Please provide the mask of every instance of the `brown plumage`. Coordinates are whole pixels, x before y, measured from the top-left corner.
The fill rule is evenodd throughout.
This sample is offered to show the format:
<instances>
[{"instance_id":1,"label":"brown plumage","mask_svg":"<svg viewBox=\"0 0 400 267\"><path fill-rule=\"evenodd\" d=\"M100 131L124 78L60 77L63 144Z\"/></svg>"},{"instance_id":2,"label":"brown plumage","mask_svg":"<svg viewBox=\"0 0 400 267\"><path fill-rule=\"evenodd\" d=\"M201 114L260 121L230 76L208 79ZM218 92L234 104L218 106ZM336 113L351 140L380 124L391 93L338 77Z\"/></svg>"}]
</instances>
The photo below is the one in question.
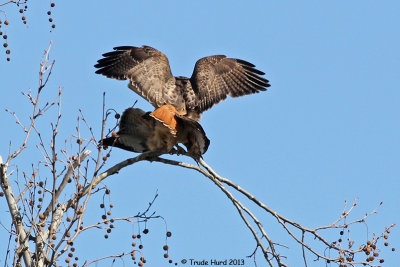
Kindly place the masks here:
<instances>
[{"instance_id":1,"label":"brown plumage","mask_svg":"<svg viewBox=\"0 0 400 267\"><path fill-rule=\"evenodd\" d=\"M172 148L179 143L184 144L189 152L200 156L207 151L209 144L209 140L206 136L204 131L199 123L189 118L174 113L173 109L171 113L171 107L167 107L163 106L160 110L156 110L152 113L136 108L129 108L124 111L121 117L118 133L114 136L102 139L103 146L112 146L131 151L140 153L148 151L157 151L165 153L171 151ZM162 121L154 117L153 113L166 115L162 118L168 121L174 120L176 128L172 129ZM164 112L169 110L169 112Z\"/></svg>"},{"instance_id":2,"label":"brown plumage","mask_svg":"<svg viewBox=\"0 0 400 267\"><path fill-rule=\"evenodd\" d=\"M175 107L177 114L185 116L195 120L199 119L202 112L223 100L228 96L236 97L265 91L270 85L268 80L262 77L264 73L256 69L254 65L244 60L229 58L223 55L216 55L203 58L196 62L191 78L183 77L173 77L167 57L161 52L149 46L136 47L132 46L115 47L113 52L105 53L95 66L99 70L95 73L121 80L130 79L128 87L147 100L156 108L169 104Z\"/></svg>"},{"instance_id":3,"label":"brown plumage","mask_svg":"<svg viewBox=\"0 0 400 267\"><path fill-rule=\"evenodd\" d=\"M177 116L176 116L178 113L175 107L169 104L162 106L154 111L150 113L150 116L164 124L165 126L169 128L169 129L173 135L176 135L178 130L178 125Z\"/></svg>"}]
</instances>

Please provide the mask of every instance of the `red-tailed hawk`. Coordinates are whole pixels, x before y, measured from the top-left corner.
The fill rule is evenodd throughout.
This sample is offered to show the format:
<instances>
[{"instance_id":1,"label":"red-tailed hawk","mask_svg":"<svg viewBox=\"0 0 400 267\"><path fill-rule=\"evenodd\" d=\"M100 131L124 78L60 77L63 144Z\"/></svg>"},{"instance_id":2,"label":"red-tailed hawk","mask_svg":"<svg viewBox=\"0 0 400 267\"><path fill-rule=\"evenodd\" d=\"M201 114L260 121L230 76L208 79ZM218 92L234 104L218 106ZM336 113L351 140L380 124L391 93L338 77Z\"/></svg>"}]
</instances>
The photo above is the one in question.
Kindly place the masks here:
<instances>
[{"instance_id":1,"label":"red-tailed hawk","mask_svg":"<svg viewBox=\"0 0 400 267\"><path fill-rule=\"evenodd\" d=\"M120 80L130 79L128 87L151 103L156 109L166 105L171 105L176 108L177 114L185 116L194 120L198 120L202 112L210 108L228 96L236 97L265 91L270 85L268 80L262 77L264 73L256 69L254 65L244 60L229 58L223 55L217 55L205 57L196 62L191 78L183 77L174 77L171 72L168 59L163 53L149 46L136 47L132 46L115 47L113 52L105 53L95 66L99 70L95 73ZM172 119L158 117L154 114L161 121Z\"/></svg>"},{"instance_id":2,"label":"red-tailed hawk","mask_svg":"<svg viewBox=\"0 0 400 267\"><path fill-rule=\"evenodd\" d=\"M210 142L200 124L192 119L176 114L176 109L170 105L165 105L153 112L163 117L175 117L174 122L172 123L169 121L165 123L158 120L150 113L137 108L128 108L123 113L119 125L119 132L110 137L102 139L103 146L112 146L139 153L150 151L169 152L173 147L179 143L184 144L189 152L194 154L200 156L206 152ZM170 128L168 123L175 127Z\"/></svg>"}]
</instances>

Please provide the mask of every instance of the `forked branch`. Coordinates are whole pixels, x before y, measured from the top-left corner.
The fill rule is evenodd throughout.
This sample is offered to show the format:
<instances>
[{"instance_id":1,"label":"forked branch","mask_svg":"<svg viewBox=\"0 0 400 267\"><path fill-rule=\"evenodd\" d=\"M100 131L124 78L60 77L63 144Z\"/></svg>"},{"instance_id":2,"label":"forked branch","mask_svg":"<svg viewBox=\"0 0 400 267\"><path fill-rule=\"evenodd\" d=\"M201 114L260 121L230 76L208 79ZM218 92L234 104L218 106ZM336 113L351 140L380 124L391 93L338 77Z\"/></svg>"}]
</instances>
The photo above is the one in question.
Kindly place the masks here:
<instances>
[{"instance_id":1,"label":"forked branch","mask_svg":"<svg viewBox=\"0 0 400 267\"><path fill-rule=\"evenodd\" d=\"M166 164L195 170L211 180L227 197L235 207L246 226L250 231L255 239L257 248L260 248L263 253L264 257L270 266L274 266L274 260L278 266L288 266L281 260L286 257L281 255L276 248L277 244L268 236L262 224L257 217L224 186L224 184L232 188L237 193L242 195L275 218L282 227L301 247L303 252L304 263L307 267L306 252L307 251L315 255L318 259L322 259L326 262L336 262L339 264L347 264L351 266L360 265L370 265L374 262L381 260L381 258L377 258L369 257L365 260L356 258L366 252L367 244L362 245L358 248L353 249L353 242L349 242L348 248L336 241L331 242L321 234L321 230L334 229L347 229L352 225L358 223L363 223L371 215L376 213L376 209L361 218L348 222L344 221L348 216L356 205L356 201L349 209L345 209L336 221L330 224L312 229L304 226L290 219L283 216L263 203L243 188L236 184L232 181L217 174L203 159L187 153L185 155L195 160L199 164L196 165L160 157L155 153L147 152L121 162L112 167L95 178L97 183L116 173L121 169L137 162L145 160L150 161L155 161ZM323 251L327 249L336 251L335 256L326 256L324 252L319 252L315 245L305 242L305 235L311 235L313 239L318 241L326 248L321 250ZM379 237L374 237L369 243L376 247ZM262 239L268 240L264 245ZM393 225L385 229L390 229ZM254 256L255 252L254 253L249 256ZM258 228L258 232L254 229ZM252 219L249 222L248 218Z\"/></svg>"}]
</instances>

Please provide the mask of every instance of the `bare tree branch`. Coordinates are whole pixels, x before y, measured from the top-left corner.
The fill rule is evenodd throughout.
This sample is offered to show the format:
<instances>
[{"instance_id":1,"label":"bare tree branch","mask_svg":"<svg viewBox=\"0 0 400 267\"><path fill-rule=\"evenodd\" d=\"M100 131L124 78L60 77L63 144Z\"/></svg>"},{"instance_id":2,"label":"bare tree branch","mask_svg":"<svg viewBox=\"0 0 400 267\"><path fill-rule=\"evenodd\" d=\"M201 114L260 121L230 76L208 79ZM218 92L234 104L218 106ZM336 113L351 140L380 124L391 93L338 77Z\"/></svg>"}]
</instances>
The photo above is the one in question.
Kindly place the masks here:
<instances>
[{"instance_id":1,"label":"bare tree branch","mask_svg":"<svg viewBox=\"0 0 400 267\"><path fill-rule=\"evenodd\" d=\"M7 164L4 164L2 159L0 156L0 179L1 187L5 195L13 223L17 230L18 237L18 241L21 245L19 247L19 251L22 255L26 266L31 266L31 261L30 252L28 242L27 232L23 224L21 215L15 199L14 194L7 175Z\"/></svg>"},{"instance_id":2,"label":"bare tree branch","mask_svg":"<svg viewBox=\"0 0 400 267\"><path fill-rule=\"evenodd\" d=\"M36 97L34 98L29 94L30 99L32 100L33 106L33 113L30 119L31 120L29 128L26 130L26 134L23 143L18 150L16 150L13 154L9 155L6 164L8 165L11 159L13 159L19 155L26 147L31 132L34 127L36 118L44 114L38 108L40 93L47 83L50 77L55 61L48 65L49 59L48 59L51 46L51 43L49 47L45 52L45 54L40 64L39 81L39 85ZM46 77L43 83L43 77L46 73L48 72Z\"/></svg>"},{"instance_id":3,"label":"bare tree branch","mask_svg":"<svg viewBox=\"0 0 400 267\"><path fill-rule=\"evenodd\" d=\"M244 224L249 230L255 241L255 249L249 257L253 257L256 266L256 254L260 250L269 266L288 266L285 262L286 256L280 253L281 248L286 246L275 241L270 237L261 220L255 216L256 212L248 207L247 203L255 204L258 209L276 220L282 231L300 245L304 264L308 267L307 254L315 256L317 260L351 266L362 265L372 266L380 260L376 244L381 239L387 239L387 235L394 225L388 226L382 234L373 236L371 240L361 242L359 247L355 247L355 241L350 239L350 227L358 223L364 224L368 217L377 213L377 209L358 219L347 221L356 204L356 200L349 208L346 201L342 214L332 223L314 228L309 228L280 214L262 202L246 190L229 179L221 176L206 163L203 158L186 152L182 149L173 150L169 154L181 156L185 159L193 159L196 164L164 158L169 155L158 152L146 152L120 162L100 173L111 153L109 151L104 157L102 144L97 145L92 127L86 121L81 110L77 120L77 127L71 139L77 142L78 151L71 153L64 149L59 150L58 133L61 120L61 86L55 101L43 105L39 103L39 97L49 80L54 63L49 64L48 54L50 47L41 61L37 94L34 97L30 91L24 94L34 108L28 124L24 125L19 119L15 112L9 112L24 131L24 139L22 144L14 153L10 152L5 164L0 158L0 177L1 187L9 208L12 221L11 229L6 229L11 236L18 235L13 261L15 265L20 264L22 258L26 266L58 266L60 257L66 253L78 236L85 230L107 228L107 234L112 231L106 225L110 222L146 223L149 219L164 218L154 213L147 215L157 195L146 210L134 216L128 216L110 219L111 211L105 209L102 219L83 226L83 218L92 195L105 190L104 196L110 193L109 188L98 185L117 173L122 169L141 161L156 162L194 170L213 182L234 206ZM26 147L32 131L36 132L39 141L37 147L42 156L36 169L33 168L31 177L17 167L7 173L10 161L16 159ZM47 145L36 125L37 118L46 113L52 105L57 105L57 119L51 125L52 135ZM326 237L325 231L338 229L348 230L347 243L340 238L333 241ZM111 112L105 108L105 100L103 96L103 114L100 141L104 136L106 121ZM20 196L15 197L8 177L15 171L17 177L16 182ZM103 257L85 263L85 266L103 260L121 258L129 253L122 253ZM80 128L82 120L90 132L91 138L84 138ZM42 165L49 172L44 181L40 181L43 174L39 175L39 169ZM92 145L96 146L98 156L92 156L89 149ZM66 199L59 200L61 195L67 195ZM370 255L367 259L355 256ZM59 159L59 152L67 159ZM34 248L29 246L29 242L33 242ZM100 207L104 208L104 200ZM19 178L22 171L23 179ZM7 260L9 252L5 255ZM68 257L65 262L69 263Z\"/></svg>"}]
</instances>

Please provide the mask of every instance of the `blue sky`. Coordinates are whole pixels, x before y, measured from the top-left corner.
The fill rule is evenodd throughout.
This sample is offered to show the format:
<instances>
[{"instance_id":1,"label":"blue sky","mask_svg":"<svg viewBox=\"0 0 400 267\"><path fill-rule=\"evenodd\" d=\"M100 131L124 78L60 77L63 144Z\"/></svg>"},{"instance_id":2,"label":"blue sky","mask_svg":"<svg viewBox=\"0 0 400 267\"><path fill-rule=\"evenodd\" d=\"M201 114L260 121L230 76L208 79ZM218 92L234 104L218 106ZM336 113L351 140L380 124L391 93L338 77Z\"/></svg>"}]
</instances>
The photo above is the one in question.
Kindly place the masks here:
<instances>
[{"instance_id":1,"label":"blue sky","mask_svg":"<svg viewBox=\"0 0 400 267\"><path fill-rule=\"evenodd\" d=\"M9 5L2 7L11 22L7 29L12 61L6 62L3 48L0 57L1 81L0 120L5 128L0 133L0 154L4 157L8 152L10 138L17 146L22 140L22 133L4 108L14 109L24 120L30 112L29 105L20 92L37 86L39 62L45 48L53 41L51 58L56 60L54 72L46 89L48 99L53 99L60 85L63 90L60 142L74 134L79 107L100 137L102 93L106 92L107 105L121 111L138 101L137 107L150 111L151 105L126 88L126 81L116 81L94 74L94 65L101 54L121 45L151 45L168 55L173 75L190 76L197 58L219 53L249 61L265 72L272 85L267 92L222 102L204 114L201 123L212 143L203 158L222 176L233 180L276 211L309 227L331 224L340 214L345 200L359 199L352 218L358 218L384 201L378 213L367 220L368 234L379 233L391 224L400 222L400 139L399 102L400 38L398 32L400 24L400 5L398 1L197 1L90 1L58 1L52 10L56 29L51 33L47 13L49 3L30 3L26 14L28 26L22 24L17 7ZM161 164L143 162L124 169L116 176L111 177L104 182L112 191L111 198L115 206L113 213L117 216L132 215L145 208L158 189L159 196L153 208L165 218L173 235L168 241L172 259L179 261L184 258L205 259L245 258L247 267L253 263L245 257L253 252L256 243L232 204L211 182L195 172ZM132 226L121 224L115 230L108 241L103 238L104 231L83 234L77 247L80 263L107 254L116 254L130 249ZM290 247L279 249L290 266L301 266L301 248L283 232L273 219L249 203L274 241ZM150 232L144 241L144 252L150 266L167 266L163 256L164 228L163 221L149 221ZM29 162L35 162L39 154L32 143L19 163L29 171ZM101 216L100 197L93 197L93 207L83 221L93 222ZM400 255L382 246L381 254L385 260L385 266L394 266ZM107 167L133 156L128 152L114 149ZM355 225L352 238L366 242L365 225ZM50 132L50 122L57 114L50 114L39 122L44 134ZM389 238L390 244L400 250L400 232L395 228ZM7 208L2 200L0 221L9 226ZM309 255L309 266L325 266L322 261L313 262L313 256ZM327 235L333 242L339 233L335 232ZM260 251L258 257L259 266L265 266ZM104 261L97 266L109 266L110 262ZM126 257L125 267L133 263ZM8 237L7 232L1 231L0 236ZM0 249L5 253L4 244L0 244Z\"/></svg>"}]
</instances>

